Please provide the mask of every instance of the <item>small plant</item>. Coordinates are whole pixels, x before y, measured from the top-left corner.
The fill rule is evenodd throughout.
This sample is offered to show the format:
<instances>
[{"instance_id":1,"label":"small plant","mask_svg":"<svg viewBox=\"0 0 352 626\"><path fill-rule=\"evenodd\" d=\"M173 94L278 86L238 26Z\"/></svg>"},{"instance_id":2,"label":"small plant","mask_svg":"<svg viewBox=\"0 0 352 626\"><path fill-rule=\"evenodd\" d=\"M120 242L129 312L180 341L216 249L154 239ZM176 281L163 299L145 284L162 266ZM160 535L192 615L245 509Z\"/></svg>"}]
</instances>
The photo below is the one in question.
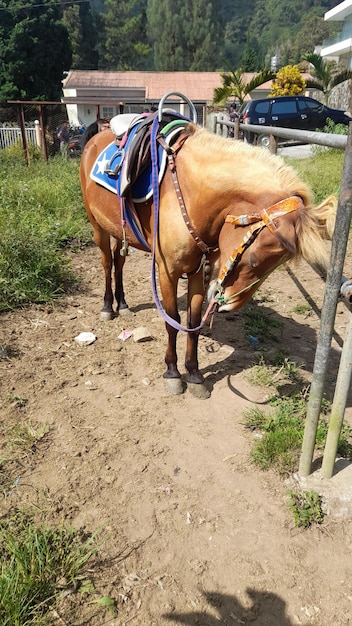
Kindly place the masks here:
<instances>
[{"instance_id":1,"label":"small plant","mask_svg":"<svg viewBox=\"0 0 352 626\"><path fill-rule=\"evenodd\" d=\"M16 411L11 418L0 424L0 434L3 438L1 450L0 463L0 490L5 494L12 489L18 478L18 469L23 466L24 461L27 457L31 457L36 448L39 441L43 439L49 430L48 425L34 422L23 417L20 413L26 405L27 401L23 398L10 394L6 394L6 398L13 406Z\"/></svg>"},{"instance_id":2,"label":"small plant","mask_svg":"<svg viewBox=\"0 0 352 626\"><path fill-rule=\"evenodd\" d=\"M303 315L308 316L312 314L312 308L311 306L307 304L302 304L304 305L299 305L295 306L292 310L293 312L299 315Z\"/></svg>"},{"instance_id":3,"label":"small plant","mask_svg":"<svg viewBox=\"0 0 352 626\"><path fill-rule=\"evenodd\" d=\"M277 390L285 384L300 383L301 379L298 366L295 362L291 361L281 353L278 353L275 358L273 363L266 363L265 359L263 355L260 356L258 364L254 366L248 371L247 376L249 382L254 385L271 387Z\"/></svg>"},{"instance_id":4,"label":"small plant","mask_svg":"<svg viewBox=\"0 0 352 626\"><path fill-rule=\"evenodd\" d=\"M95 587L87 585L88 579L85 569L87 563L100 547L96 541L98 533L88 538L83 537L78 531L61 526L57 528L37 524L27 515L20 511L0 520L0 556L2 565L0 573L0 623L4 626L29 626L48 623L45 619L56 605L60 596L68 592L72 594L80 588L86 593Z\"/></svg>"},{"instance_id":5,"label":"small plant","mask_svg":"<svg viewBox=\"0 0 352 626\"><path fill-rule=\"evenodd\" d=\"M313 524L321 524L324 520L324 514L322 508L322 498L316 491L304 491L300 493L289 490L288 493L290 497L288 504L293 514L295 525L298 527L308 528Z\"/></svg>"},{"instance_id":6,"label":"small plant","mask_svg":"<svg viewBox=\"0 0 352 626\"><path fill-rule=\"evenodd\" d=\"M245 334L248 337L252 337L259 341L269 340L274 341L278 341L280 332L282 327L282 323L276 319L269 315L267 311L256 304L248 303L245 308L242 316Z\"/></svg>"}]
</instances>

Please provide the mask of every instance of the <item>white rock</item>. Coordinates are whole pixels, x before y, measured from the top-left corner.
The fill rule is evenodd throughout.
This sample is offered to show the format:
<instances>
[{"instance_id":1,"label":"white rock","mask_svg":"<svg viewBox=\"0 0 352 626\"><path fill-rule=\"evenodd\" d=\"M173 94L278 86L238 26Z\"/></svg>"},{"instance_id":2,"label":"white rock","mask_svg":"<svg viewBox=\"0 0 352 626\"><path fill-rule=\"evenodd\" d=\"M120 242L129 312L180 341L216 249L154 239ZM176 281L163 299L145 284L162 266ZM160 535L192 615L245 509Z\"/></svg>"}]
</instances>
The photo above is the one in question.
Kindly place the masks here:
<instances>
[{"instance_id":1,"label":"white rock","mask_svg":"<svg viewBox=\"0 0 352 626\"><path fill-rule=\"evenodd\" d=\"M75 341L80 345L89 345L93 343L97 338L92 332L82 332L77 336L75 337Z\"/></svg>"},{"instance_id":2,"label":"white rock","mask_svg":"<svg viewBox=\"0 0 352 626\"><path fill-rule=\"evenodd\" d=\"M139 327L135 329L134 329L132 335L133 333L133 338L135 342L138 342L149 341L153 339L152 335L146 327Z\"/></svg>"}]
</instances>

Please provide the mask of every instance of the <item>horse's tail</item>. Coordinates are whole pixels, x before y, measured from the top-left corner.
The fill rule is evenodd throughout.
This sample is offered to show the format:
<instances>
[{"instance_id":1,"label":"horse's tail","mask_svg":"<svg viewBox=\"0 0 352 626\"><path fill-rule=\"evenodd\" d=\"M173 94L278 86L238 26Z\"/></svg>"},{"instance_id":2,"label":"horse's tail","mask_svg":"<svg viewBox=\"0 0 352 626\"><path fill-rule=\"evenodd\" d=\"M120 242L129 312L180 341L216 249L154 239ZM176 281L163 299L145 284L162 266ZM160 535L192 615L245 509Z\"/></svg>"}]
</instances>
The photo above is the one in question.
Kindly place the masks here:
<instances>
[{"instance_id":1,"label":"horse's tail","mask_svg":"<svg viewBox=\"0 0 352 626\"><path fill-rule=\"evenodd\" d=\"M326 274L329 257L329 252L324 240L331 240L333 235L336 216L337 200L335 196L330 196L317 206L308 206L301 210L296 225L296 231L298 243L298 256L302 257L309 263L317 267Z\"/></svg>"}]
</instances>

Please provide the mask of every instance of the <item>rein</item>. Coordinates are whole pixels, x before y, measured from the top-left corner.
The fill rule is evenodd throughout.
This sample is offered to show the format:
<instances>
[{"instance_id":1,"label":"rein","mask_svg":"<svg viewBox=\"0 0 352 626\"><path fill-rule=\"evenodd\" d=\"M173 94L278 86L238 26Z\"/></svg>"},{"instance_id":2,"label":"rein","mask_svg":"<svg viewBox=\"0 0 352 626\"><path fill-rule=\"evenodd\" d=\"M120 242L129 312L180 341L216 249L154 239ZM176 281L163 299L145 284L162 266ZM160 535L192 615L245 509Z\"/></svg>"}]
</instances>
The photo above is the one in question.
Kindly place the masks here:
<instances>
[{"instance_id":1,"label":"rein","mask_svg":"<svg viewBox=\"0 0 352 626\"><path fill-rule=\"evenodd\" d=\"M188 328L182 325L168 315L164 309L160 301L157 289L156 280L156 260L155 256L159 219L159 186L158 175L157 152L158 128L158 118L155 118L151 129L151 148L152 176L152 183L154 203L153 245L152 256L152 288L154 300L159 310L167 323L177 330L187 332L198 332L203 326L209 315L215 313L216 301L211 301L201 321L201 324L193 328ZM178 149L180 149L182 142ZM211 250L207 248L208 252Z\"/></svg>"}]
</instances>

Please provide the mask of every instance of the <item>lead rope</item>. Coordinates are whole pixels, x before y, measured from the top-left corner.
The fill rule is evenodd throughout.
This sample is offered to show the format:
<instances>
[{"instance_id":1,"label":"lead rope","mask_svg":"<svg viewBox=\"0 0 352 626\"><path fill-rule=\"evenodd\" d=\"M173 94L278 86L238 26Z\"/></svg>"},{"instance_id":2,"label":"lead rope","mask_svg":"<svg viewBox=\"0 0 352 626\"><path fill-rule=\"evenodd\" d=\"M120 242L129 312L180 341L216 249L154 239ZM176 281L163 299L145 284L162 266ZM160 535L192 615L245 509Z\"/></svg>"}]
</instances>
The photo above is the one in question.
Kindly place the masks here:
<instances>
[{"instance_id":1,"label":"lead rope","mask_svg":"<svg viewBox=\"0 0 352 626\"><path fill-rule=\"evenodd\" d=\"M198 332L203 326L209 315L214 313L217 306L216 300L212 299L201 321L200 325L194 328L188 328L180 324L166 313L160 301L158 294L156 282L156 263L155 252L157 243L157 239L159 220L159 189L158 170L157 147L157 137L159 126L158 118L156 117L153 122L151 130L151 152L152 174L152 183L154 207L153 239L152 260L152 271L151 275L153 296L158 309L167 323L177 330L185 332Z\"/></svg>"}]
</instances>

